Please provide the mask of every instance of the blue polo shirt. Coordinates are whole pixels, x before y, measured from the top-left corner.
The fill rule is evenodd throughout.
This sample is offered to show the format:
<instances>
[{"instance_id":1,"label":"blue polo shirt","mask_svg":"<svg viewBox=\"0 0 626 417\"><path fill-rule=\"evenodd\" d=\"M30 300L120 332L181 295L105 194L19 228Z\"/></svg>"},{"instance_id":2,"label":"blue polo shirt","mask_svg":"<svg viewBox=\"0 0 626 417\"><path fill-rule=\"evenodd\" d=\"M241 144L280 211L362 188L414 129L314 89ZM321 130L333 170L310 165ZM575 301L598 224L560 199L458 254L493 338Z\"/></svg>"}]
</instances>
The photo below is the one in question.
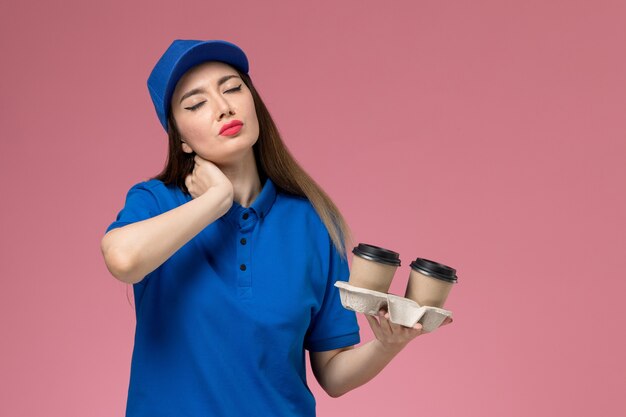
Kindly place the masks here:
<instances>
[{"instance_id":1,"label":"blue polo shirt","mask_svg":"<svg viewBox=\"0 0 626 417\"><path fill-rule=\"evenodd\" d=\"M336 250L325 226L307 198L284 193L268 178L250 207L244 207L235 201L227 213L209 225L139 283L134 284L136 327L126 413L126 417L295 416L315 416L316 402L307 384L304 351L326 351L360 343L359 329L355 312L342 307L337 287L333 285L337 280L348 281L349 267ZM153 179L136 184L128 191L124 207L106 231L158 215L188 202L193 198L176 187Z\"/></svg>"}]
</instances>

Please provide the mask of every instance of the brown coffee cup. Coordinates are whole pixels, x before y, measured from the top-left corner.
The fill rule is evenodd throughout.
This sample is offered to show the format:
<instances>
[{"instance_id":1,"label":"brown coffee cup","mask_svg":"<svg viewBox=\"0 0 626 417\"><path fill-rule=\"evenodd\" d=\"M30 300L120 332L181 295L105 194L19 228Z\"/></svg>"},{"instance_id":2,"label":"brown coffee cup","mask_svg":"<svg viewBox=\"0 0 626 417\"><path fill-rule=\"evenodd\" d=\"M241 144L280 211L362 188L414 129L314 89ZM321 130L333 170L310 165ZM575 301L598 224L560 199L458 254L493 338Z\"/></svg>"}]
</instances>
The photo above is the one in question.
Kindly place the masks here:
<instances>
[{"instance_id":1,"label":"brown coffee cup","mask_svg":"<svg viewBox=\"0 0 626 417\"><path fill-rule=\"evenodd\" d=\"M398 253L387 249L372 245L361 243L352 250L353 255L354 254L348 283L354 286L384 293L388 293L394 274L401 263Z\"/></svg>"},{"instance_id":2,"label":"brown coffee cup","mask_svg":"<svg viewBox=\"0 0 626 417\"><path fill-rule=\"evenodd\" d=\"M443 308L445 302L452 287L457 281L456 270L448 266L423 258L418 258L410 264L411 270L407 287L405 297L417 302L421 306L429 306Z\"/></svg>"}]
</instances>

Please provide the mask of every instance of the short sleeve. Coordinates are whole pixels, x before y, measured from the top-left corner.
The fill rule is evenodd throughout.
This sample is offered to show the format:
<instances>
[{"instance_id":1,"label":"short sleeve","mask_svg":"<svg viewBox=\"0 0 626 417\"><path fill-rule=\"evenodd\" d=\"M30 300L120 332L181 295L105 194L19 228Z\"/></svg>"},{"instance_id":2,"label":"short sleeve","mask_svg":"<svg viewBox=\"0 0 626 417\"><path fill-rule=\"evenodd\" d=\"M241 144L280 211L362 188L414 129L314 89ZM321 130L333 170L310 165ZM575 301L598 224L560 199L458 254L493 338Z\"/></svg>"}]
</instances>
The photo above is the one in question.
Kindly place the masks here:
<instances>
[{"instance_id":1,"label":"short sleeve","mask_svg":"<svg viewBox=\"0 0 626 417\"><path fill-rule=\"evenodd\" d=\"M112 229L153 217L159 214L160 212L157 200L150 188L144 181L131 187L127 193L124 207L117 215L116 220L107 227L105 234Z\"/></svg>"},{"instance_id":2,"label":"short sleeve","mask_svg":"<svg viewBox=\"0 0 626 417\"><path fill-rule=\"evenodd\" d=\"M350 272L347 260L344 260L331 241L329 259L329 267L323 303L311 322L304 341L304 348L310 351L326 351L354 345L360 342L359 326L357 320L356 313L343 307L339 292L339 288L334 285L337 280L348 281Z\"/></svg>"}]
</instances>

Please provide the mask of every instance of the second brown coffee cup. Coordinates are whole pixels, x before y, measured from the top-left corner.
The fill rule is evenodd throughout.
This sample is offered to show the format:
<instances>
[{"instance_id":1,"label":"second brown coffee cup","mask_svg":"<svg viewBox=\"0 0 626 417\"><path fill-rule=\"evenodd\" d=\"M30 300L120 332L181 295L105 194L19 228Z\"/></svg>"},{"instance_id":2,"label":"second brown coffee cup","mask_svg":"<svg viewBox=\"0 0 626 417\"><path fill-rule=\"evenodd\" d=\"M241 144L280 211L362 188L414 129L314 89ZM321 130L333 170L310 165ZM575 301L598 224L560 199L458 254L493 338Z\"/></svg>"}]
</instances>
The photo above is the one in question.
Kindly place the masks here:
<instances>
[{"instance_id":1,"label":"second brown coffee cup","mask_svg":"<svg viewBox=\"0 0 626 417\"><path fill-rule=\"evenodd\" d=\"M421 306L429 306L443 308L448 295L452 287L457 281L456 270L448 266L423 258L418 258L410 264L411 268L408 285L406 290L405 297L417 302Z\"/></svg>"},{"instance_id":2,"label":"second brown coffee cup","mask_svg":"<svg viewBox=\"0 0 626 417\"><path fill-rule=\"evenodd\" d=\"M367 244L361 243L353 249L352 265L348 284L354 286L384 293L388 293L394 274L401 263L398 253L384 248Z\"/></svg>"}]
</instances>

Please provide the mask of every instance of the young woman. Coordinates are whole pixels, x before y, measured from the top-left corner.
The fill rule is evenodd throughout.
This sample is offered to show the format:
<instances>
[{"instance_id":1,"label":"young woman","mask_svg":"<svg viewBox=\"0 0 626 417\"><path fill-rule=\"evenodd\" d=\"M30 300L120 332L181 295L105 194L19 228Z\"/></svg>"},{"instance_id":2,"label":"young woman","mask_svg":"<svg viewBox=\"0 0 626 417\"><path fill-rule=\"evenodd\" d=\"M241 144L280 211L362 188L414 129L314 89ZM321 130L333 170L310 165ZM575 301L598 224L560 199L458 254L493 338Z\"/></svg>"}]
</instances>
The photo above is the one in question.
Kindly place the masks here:
<instances>
[{"instance_id":1,"label":"young woman","mask_svg":"<svg viewBox=\"0 0 626 417\"><path fill-rule=\"evenodd\" d=\"M248 59L239 47L227 41L176 40L169 46L150 74L148 86L158 117L170 140L167 164L158 176L130 187L124 206L102 239L102 252L108 269L119 280L133 285L137 321L126 416L315 416L315 400L307 385L304 350L308 350L314 375L327 393L335 398L371 380L411 340L421 333L421 324L409 328L391 323L383 310L378 319L365 315L377 339L355 348L361 339L355 313L342 307L335 281L349 279L346 249L351 234L337 207L288 152L270 115L248 76Z\"/></svg>"}]
</instances>

